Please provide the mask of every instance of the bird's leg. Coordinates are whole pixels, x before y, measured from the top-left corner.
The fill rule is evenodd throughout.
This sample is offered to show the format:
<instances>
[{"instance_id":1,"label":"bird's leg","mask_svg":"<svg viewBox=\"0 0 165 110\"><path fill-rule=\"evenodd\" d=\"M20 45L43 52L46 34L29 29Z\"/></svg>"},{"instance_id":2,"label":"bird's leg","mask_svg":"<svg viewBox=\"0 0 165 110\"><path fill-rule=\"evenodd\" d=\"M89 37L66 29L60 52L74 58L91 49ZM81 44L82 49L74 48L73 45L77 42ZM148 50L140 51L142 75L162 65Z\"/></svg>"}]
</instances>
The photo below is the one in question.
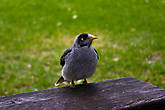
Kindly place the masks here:
<instances>
[{"instance_id":1,"label":"bird's leg","mask_svg":"<svg viewBox=\"0 0 165 110\"><path fill-rule=\"evenodd\" d=\"M75 84L73 80L72 79L70 88L75 88Z\"/></svg>"},{"instance_id":2,"label":"bird's leg","mask_svg":"<svg viewBox=\"0 0 165 110\"><path fill-rule=\"evenodd\" d=\"M86 79L86 77L83 82L84 85L88 85L88 83Z\"/></svg>"}]
</instances>

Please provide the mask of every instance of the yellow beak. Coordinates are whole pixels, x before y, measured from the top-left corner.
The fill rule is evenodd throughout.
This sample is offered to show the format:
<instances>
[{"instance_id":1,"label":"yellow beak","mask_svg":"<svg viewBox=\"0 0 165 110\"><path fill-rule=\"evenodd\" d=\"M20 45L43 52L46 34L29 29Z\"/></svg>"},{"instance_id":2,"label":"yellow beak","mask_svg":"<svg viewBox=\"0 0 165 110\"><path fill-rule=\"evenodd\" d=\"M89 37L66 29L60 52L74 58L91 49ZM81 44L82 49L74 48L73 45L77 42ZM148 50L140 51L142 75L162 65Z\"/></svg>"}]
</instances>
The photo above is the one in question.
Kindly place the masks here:
<instances>
[{"instance_id":1,"label":"yellow beak","mask_svg":"<svg viewBox=\"0 0 165 110\"><path fill-rule=\"evenodd\" d=\"M95 39L99 39L95 36L90 37L91 40Z\"/></svg>"}]
</instances>

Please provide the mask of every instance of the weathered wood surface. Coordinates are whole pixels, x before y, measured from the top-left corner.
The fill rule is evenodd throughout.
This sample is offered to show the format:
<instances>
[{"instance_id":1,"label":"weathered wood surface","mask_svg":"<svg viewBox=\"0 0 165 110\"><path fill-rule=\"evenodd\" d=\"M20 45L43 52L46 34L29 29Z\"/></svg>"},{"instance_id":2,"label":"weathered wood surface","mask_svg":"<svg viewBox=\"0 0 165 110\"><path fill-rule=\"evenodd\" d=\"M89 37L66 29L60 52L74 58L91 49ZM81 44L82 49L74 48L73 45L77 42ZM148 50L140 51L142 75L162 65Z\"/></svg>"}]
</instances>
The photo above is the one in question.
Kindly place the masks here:
<instances>
[{"instance_id":1,"label":"weathered wood surface","mask_svg":"<svg viewBox=\"0 0 165 110\"><path fill-rule=\"evenodd\" d=\"M87 86L81 85L77 85L76 88L72 89L68 87L62 87L45 90L37 91L35 92L25 93L13 95L2 97L0 99L0 110L22 110L26 109L35 110L41 109L42 110L136 110L165 110L165 90L155 86L139 80L131 77L126 77L128 78L123 78L119 79L103 81L99 82L91 83Z\"/></svg>"}]
</instances>

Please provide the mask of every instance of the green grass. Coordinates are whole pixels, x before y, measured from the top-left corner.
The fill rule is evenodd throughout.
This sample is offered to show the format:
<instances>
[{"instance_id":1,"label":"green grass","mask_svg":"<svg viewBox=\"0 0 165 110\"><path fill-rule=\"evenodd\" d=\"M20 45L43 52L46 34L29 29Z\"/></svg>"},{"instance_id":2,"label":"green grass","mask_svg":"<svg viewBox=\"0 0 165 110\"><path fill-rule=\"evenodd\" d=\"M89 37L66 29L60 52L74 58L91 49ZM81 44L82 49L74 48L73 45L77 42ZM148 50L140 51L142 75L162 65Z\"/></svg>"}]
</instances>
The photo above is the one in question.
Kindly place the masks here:
<instances>
[{"instance_id":1,"label":"green grass","mask_svg":"<svg viewBox=\"0 0 165 110\"><path fill-rule=\"evenodd\" d=\"M0 96L45 89L54 87L54 84L60 76L61 72L61 68L59 60L64 50L71 46L76 35L83 32L87 32L98 35L99 39L94 41L93 45L98 51L100 58L96 73L87 81L91 82L131 76L158 86L164 88L165 88L165 27L165 0L103 0L74 0L70 1L66 0L16 0L0 0L0 76ZM77 16L76 20L73 16Z\"/></svg>"}]
</instances>

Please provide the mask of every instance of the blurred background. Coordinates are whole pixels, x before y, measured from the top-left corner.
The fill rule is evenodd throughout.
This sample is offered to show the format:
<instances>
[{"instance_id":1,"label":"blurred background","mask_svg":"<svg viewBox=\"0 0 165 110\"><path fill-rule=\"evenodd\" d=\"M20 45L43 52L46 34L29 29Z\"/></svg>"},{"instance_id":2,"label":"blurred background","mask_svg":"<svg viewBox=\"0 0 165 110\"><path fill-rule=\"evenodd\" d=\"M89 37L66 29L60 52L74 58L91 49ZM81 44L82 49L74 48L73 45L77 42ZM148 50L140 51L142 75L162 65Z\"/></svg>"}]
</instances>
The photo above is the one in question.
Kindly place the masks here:
<instances>
[{"instance_id":1,"label":"blurred background","mask_svg":"<svg viewBox=\"0 0 165 110\"><path fill-rule=\"evenodd\" d=\"M63 53L65 49L69 48L72 44L77 34L87 32L91 34L98 35L99 39L93 42L93 47L95 47L100 57L98 64L98 67L94 75L87 80L90 82L100 81L131 76L158 86L165 89L165 12L165 0L89 0L12 0L0 0L0 96L33 91L51 88L54 88L54 83L57 81L61 74L60 57Z\"/></svg>"}]
</instances>

